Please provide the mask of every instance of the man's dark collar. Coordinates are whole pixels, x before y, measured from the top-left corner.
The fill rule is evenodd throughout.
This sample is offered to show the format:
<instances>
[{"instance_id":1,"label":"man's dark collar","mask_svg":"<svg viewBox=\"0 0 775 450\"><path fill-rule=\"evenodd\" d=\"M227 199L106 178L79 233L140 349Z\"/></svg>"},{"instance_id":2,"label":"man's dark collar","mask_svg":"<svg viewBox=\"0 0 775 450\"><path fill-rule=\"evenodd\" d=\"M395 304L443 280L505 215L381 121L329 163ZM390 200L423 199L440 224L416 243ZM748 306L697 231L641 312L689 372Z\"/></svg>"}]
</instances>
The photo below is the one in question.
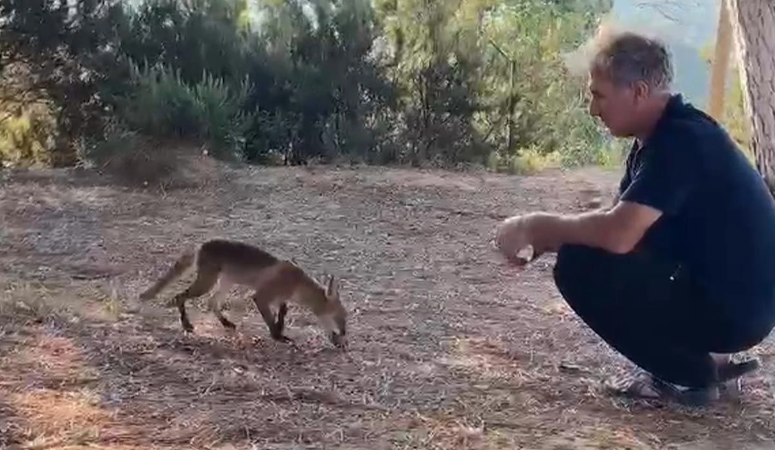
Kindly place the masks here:
<instances>
[{"instance_id":1,"label":"man's dark collar","mask_svg":"<svg viewBox=\"0 0 775 450\"><path fill-rule=\"evenodd\" d=\"M685 104L683 97L680 93L676 94L671 94L659 118L655 124L648 138L645 139L641 146L645 145L657 135L665 122L675 115Z\"/></svg>"},{"instance_id":2,"label":"man's dark collar","mask_svg":"<svg viewBox=\"0 0 775 450\"><path fill-rule=\"evenodd\" d=\"M668 101L663 112L662 117L668 116L672 114L685 105L683 97L680 93L676 94L672 94L668 100Z\"/></svg>"}]
</instances>

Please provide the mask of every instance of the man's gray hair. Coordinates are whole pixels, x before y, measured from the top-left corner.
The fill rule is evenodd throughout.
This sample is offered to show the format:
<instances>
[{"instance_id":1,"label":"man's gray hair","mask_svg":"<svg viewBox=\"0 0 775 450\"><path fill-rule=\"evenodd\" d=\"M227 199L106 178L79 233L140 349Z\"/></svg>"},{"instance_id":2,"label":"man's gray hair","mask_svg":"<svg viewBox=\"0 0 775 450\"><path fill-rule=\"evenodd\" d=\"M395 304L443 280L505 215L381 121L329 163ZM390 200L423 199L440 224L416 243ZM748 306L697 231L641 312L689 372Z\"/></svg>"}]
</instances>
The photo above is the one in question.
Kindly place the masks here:
<instances>
[{"instance_id":1,"label":"man's gray hair","mask_svg":"<svg viewBox=\"0 0 775 450\"><path fill-rule=\"evenodd\" d=\"M652 90L659 91L669 91L673 82L674 72L670 53L666 44L658 39L629 31L622 32L604 32L599 35L596 43L590 69L602 71L615 85L625 87L641 80L649 85Z\"/></svg>"}]
</instances>

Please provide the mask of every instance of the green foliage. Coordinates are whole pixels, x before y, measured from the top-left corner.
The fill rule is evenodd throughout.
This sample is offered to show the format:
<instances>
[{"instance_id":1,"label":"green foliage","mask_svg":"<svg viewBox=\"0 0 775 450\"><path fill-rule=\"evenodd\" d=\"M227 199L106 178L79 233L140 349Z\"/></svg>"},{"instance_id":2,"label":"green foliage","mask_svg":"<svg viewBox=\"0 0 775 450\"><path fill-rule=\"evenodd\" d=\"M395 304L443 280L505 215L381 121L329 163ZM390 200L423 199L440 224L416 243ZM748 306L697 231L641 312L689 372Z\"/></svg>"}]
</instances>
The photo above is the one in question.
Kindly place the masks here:
<instances>
[{"instance_id":1,"label":"green foliage","mask_svg":"<svg viewBox=\"0 0 775 450\"><path fill-rule=\"evenodd\" d=\"M377 5L385 27L388 52L383 57L386 61L388 77L392 79L399 92L399 113L402 117L404 128L395 145L403 150L398 156L400 160L418 164L430 160L454 162L483 160L487 153L482 141L474 128L472 117L480 108L477 87L481 71L481 46L477 38L472 17L482 12L487 5L458 3L440 0L387 0Z\"/></svg>"},{"instance_id":2,"label":"green foliage","mask_svg":"<svg viewBox=\"0 0 775 450\"><path fill-rule=\"evenodd\" d=\"M117 106L117 114L130 128L156 138L179 138L185 140L199 140L211 144L217 156L232 158L237 155L252 117L241 110L249 89L247 83L240 83L238 92L234 92L223 80L204 73L199 81L190 85L183 80L179 72L162 66L141 69L133 65L131 78L134 84L134 94L123 99Z\"/></svg>"},{"instance_id":3,"label":"green foliage","mask_svg":"<svg viewBox=\"0 0 775 450\"><path fill-rule=\"evenodd\" d=\"M484 31L490 43L487 54L487 70L484 76L481 91L489 108L477 116L478 128L488 137L488 141L503 154L514 154L518 149L530 147L540 154L560 153L562 162L566 165L594 164L599 162L604 143L602 132L586 111L585 92L585 80L566 76L562 55L580 44L592 27L597 14L582 8L580 2L564 1L549 5L539 2L518 2L499 5L489 12L490 19L484 24Z\"/></svg>"},{"instance_id":4,"label":"green foliage","mask_svg":"<svg viewBox=\"0 0 775 450\"><path fill-rule=\"evenodd\" d=\"M611 0L472 0L467 2L433 0L260 0L254 6L259 15L253 18L247 0L143 0L133 7L115 0L77 0L70 3L70 15L58 0L0 0L4 46L1 58L24 65L32 72L25 89L49 100L60 142L86 136L92 141L116 141L115 123L133 136L205 143L217 158L239 157L251 163L302 162L311 158L356 160L369 163L452 164L471 162L510 172L528 172L553 165L608 164L618 154L586 111L584 81L567 77L561 55L586 39L597 19L611 7Z\"/></svg>"},{"instance_id":5,"label":"green foliage","mask_svg":"<svg viewBox=\"0 0 775 450\"><path fill-rule=\"evenodd\" d=\"M266 57L274 72L273 77L262 74L267 86L254 108L261 111L247 149L251 160L265 160L266 155L273 152L285 153L293 159L330 158L336 155L356 157L379 151L382 141L383 127L378 126L383 108L391 108L394 90L370 55L376 35L373 12L368 2L361 0L345 0L340 3L319 0L308 4L311 11L305 12L302 3L293 1L281 2L266 2L260 5L263 20L259 37L265 43Z\"/></svg>"}]
</instances>

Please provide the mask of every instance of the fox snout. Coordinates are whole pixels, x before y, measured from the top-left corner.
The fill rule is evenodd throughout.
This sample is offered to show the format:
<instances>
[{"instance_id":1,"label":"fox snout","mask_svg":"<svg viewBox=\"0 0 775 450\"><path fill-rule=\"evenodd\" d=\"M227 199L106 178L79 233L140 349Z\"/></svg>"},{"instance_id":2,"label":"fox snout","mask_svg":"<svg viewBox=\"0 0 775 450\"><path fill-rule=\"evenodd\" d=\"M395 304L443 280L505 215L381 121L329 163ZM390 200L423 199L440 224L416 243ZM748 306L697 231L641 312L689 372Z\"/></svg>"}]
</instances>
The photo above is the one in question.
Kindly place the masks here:
<instances>
[{"instance_id":1,"label":"fox snout","mask_svg":"<svg viewBox=\"0 0 775 450\"><path fill-rule=\"evenodd\" d=\"M342 349L347 347L346 339L346 335L333 331L329 333L329 339L332 344L336 347Z\"/></svg>"},{"instance_id":2,"label":"fox snout","mask_svg":"<svg viewBox=\"0 0 775 450\"><path fill-rule=\"evenodd\" d=\"M340 315L336 315L331 318L330 323L335 326L330 327L328 336L331 343L335 346L339 348L345 348L347 344L346 343L346 321L344 317Z\"/></svg>"}]
</instances>

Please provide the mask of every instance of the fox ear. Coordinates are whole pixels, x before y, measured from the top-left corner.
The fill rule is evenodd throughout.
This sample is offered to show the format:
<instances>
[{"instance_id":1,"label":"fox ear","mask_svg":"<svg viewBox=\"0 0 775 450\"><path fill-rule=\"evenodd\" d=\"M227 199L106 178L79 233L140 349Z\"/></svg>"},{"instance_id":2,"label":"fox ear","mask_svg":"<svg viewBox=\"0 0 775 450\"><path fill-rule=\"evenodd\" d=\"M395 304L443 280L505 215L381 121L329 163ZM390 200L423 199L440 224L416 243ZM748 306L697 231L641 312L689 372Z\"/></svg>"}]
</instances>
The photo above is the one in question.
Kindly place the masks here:
<instances>
[{"instance_id":1,"label":"fox ear","mask_svg":"<svg viewBox=\"0 0 775 450\"><path fill-rule=\"evenodd\" d=\"M338 297L338 283L336 277L333 275L328 275L327 280L327 286L326 293L329 298L334 298Z\"/></svg>"}]
</instances>

